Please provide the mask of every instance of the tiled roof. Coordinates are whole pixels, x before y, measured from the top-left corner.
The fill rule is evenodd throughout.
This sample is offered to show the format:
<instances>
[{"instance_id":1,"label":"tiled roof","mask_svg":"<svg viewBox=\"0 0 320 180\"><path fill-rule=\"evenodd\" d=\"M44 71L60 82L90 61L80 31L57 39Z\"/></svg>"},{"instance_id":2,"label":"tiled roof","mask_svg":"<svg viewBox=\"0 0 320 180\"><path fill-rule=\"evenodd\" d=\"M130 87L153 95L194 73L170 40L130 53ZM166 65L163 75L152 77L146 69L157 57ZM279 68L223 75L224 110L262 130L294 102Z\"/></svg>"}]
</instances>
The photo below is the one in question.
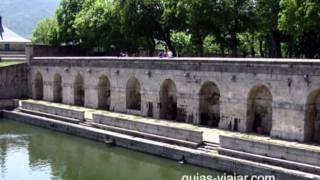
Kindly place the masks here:
<instances>
[{"instance_id":1,"label":"tiled roof","mask_svg":"<svg viewBox=\"0 0 320 180\"><path fill-rule=\"evenodd\" d=\"M0 43L7 42L30 42L30 40L26 39L21 36L20 36L9 29L7 27L3 26L4 33L3 31L2 35L2 39L0 35Z\"/></svg>"}]
</instances>

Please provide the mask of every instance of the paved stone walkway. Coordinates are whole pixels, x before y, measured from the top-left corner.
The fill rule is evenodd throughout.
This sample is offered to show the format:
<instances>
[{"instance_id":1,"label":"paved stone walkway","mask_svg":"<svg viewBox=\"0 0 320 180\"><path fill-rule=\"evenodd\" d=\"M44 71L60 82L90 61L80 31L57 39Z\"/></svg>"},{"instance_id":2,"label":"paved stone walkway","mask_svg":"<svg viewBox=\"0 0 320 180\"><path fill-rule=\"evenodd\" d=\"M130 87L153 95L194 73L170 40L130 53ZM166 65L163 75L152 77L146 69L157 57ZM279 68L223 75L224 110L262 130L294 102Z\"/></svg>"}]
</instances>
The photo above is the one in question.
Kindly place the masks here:
<instances>
[{"instance_id":1,"label":"paved stone walkway","mask_svg":"<svg viewBox=\"0 0 320 180\"><path fill-rule=\"evenodd\" d=\"M247 134L236 132L232 132L218 129L201 127L190 124L182 123L172 122L165 120L159 120L131 115L125 115L128 116L132 116L133 119L142 118L147 120L150 119L150 121L155 121L164 125L177 126L187 129L196 130L194 129L203 131L203 137L204 141L211 143L219 144L219 136L222 135L235 136L247 139L262 141L273 144L278 144L286 146L292 146L297 148L306 149L312 150L320 152L320 145L318 144L307 144L296 142L291 142L282 140L274 139L269 137L256 135L252 134ZM92 120L92 114L95 112L106 112L108 111L105 111L94 109L69 105L59 104L44 101L40 101L30 100L30 101L48 105L61 106L61 107L75 109L85 111L85 117L88 121ZM107 112L113 114L114 117L116 115L123 116L123 114L111 112Z\"/></svg>"},{"instance_id":2,"label":"paved stone walkway","mask_svg":"<svg viewBox=\"0 0 320 180\"><path fill-rule=\"evenodd\" d=\"M229 132L217 129L210 128L200 127L193 125L184 123L177 123L185 126L183 127L186 128L198 129L202 131L203 131L203 135L204 141L211 142L209 143L214 143L218 144L219 142L219 135L225 134L223 135L230 134L234 134L233 132ZM81 109L85 110L85 118L90 120L92 119L92 115L95 111L96 112L101 110L96 110L87 108L83 108ZM176 123L178 122L172 122L164 120L160 120L156 122L162 122L163 124L164 125L172 123L173 124L178 124Z\"/></svg>"}]
</instances>

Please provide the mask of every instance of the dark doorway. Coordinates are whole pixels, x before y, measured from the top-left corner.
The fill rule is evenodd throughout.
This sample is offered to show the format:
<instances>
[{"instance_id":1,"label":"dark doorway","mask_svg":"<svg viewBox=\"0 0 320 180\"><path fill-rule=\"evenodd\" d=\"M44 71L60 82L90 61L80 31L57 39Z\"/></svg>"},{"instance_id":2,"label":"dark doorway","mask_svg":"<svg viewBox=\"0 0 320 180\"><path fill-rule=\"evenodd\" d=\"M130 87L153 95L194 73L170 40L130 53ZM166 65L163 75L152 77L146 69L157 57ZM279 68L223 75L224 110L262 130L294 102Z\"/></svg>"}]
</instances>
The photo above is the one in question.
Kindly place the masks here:
<instances>
[{"instance_id":1,"label":"dark doorway","mask_svg":"<svg viewBox=\"0 0 320 180\"><path fill-rule=\"evenodd\" d=\"M177 92L175 83L172 80L168 79L162 83L162 84L160 92L160 118L171 120L176 120L177 118Z\"/></svg>"},{"instance_id":2,"label":"dark doorway","mask_svg":"<svg viewBox=\"0 0 320 180\"><path fill-rule=\"evenodd\" d=\"M75 79L74 84L74 105L79 106L84 106L85 94L84 86L84 82L83 77L79 74L78 74Z\"/></svg>"},{"instance_id":3,"label":"dark doorway","mask_svg":"<svg viewBox=\"0 0 320 180\"><path fill-rule=\"evenodd\" d=\"M43 98L43 79L41 73L38 72L35 77L34 84L34 98L37 100L42 100Z\"/></svg>"},{"instance_id":4,"label":"dark doorway","mask_svg":"<svg viewBox=\"0 0 320 180\"><path fill-rule=\"evenodd\" d=\"M272 127L272 97L271 93L267 87L262 85L258 86L257 86L252 89L249 95L247 109L248 123L247 123L249 131L254 132L259 134L270 135L270 134Z\"/></svg>"},{"instance_id":5,"label":"dark doorway","mask_svg":"<svg viewBox=\"0 0 320 180\"><path fill-rule=\"evenodd\" d=\"M102 76L99 78L98 91L98 108L101 109L108 110L110 109L110 105L111 99L110 101L111 93L110 86L110 82L107 76Z\"/></svg>"},{"instance_id":6,"label":"dark doorway","mask_svg":"<svg viewBox=\"0 0 320 180\"><path fill-rule=\"evenodd\" d=\"M136 110L141 110L141 87L139 81L135 78L133 77L128 80L126 90L126 101L127 109Z\"/></svg>"},{"instance_id":7,"label":"dark doorway","mask_svg":"<svg viewBox=\"0 0 320 180\"><path fill-rule=\"evenodd\" d=\"M60 74L55 74L54 78L53 89L53 101L58 103L62 103L62 78Z\"/></svg>"},{"instance_id":8,"label":"dark doorway","mask_svg":"<svg viewBox=\"0 0 320 180\"><path fill-rule=\"evenodd\" d=\"M200 120L200 124L205 126L212 127L217 127L219 126L220 116L220 92L217 86L212 82L206 82L202 87L199 94L199 106Z\"/></svg>"}]
</instances>

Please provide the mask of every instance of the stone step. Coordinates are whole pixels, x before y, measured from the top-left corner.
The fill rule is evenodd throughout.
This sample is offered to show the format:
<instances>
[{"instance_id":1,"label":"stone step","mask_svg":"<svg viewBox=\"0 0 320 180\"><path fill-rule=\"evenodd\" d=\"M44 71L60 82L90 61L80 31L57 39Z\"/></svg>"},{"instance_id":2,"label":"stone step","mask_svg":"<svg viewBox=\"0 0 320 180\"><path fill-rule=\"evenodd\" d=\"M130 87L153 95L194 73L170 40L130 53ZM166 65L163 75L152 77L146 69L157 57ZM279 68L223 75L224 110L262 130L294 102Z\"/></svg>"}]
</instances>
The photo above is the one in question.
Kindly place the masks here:
<instances>
[{"instance_id":1,"label":"stone step","mask_svg":"<svg viewBox=\"0 0 320 180\"><path fill-rule=\"evenodd\" d=\"M67 117L51 114L37 111L36 111L24 109L20 107L21 108L19 108L14 111L19 111L25 113L39 116L43 117L50 118L62 121L78 124L81 122L80 120Z\"/></svg>"},{"instance_id":2,"label":"stone step","mask_svg":"<svg viewBox=\"0 0 320 180\"><path fill-rule=\"evenodd\" d=\"M204 142L203 145L205 148L212 149L218 149L216 148L220 147L220 145L215 143L208 142Z\"/></svg>"},{"instance_id":3,"label":"stone step","mask_svg":"<svg viewBox=\"0 0 320 180\"><path fill-rule=\"evenodd\" d=\"M219 144L214 143L210 142L203 142L203 144L197 149L199 150L210 153L211 152L217 152L218 150Z\"/></svg>"},{"instance_id":4,"label":"stone step","mask_svg":"<svg viewBox=\"0 0 320 180\"><path fill-rule=\"evenodd\" d=\"M86 123L79 123L80 125L88 127L92 127L93 126L89 123L85 122Z\"/></svg>"},{"instance_id":5,"label":"stone step","mask_svg":"<svg viewBox=\"0 0 320 180\"><path fill-rule=\"evenodd\" d=\"M204 146L202 147L209 150L217 150L218 148L218 147Z\"/></svg>"},{"instance_id":6,"label":"stone step","mask_svg":"<svg viewBox=\"0 0 320 180\"><path fill-rule=\"evenodd\" d=\"M216 154L218 152L217 149L209 149L201 147L200 147L196 150L198 150L209 153L215 152Z\"/></svg>"},{"instance_id":7,"label":"stone step","mask_svg":"<svg viewBox=\"0 0 320 180\"><path fill-rule=\"evenodd\" d=\"M195 149L195 148L199 147L199 144L197 143L182 140L168 137L153 134L137 131L135 130L131 130L117 127L99 124L95 123L91 123L91 126L97 128L105 130L119 133L133 136L161 142L172 144L174 144Z\"/></svg>"},{"instance_id":8,"label":"stone step","mask_svg":"<svg viewBox=\"0 0 320 180\"><path fill-rule=\"evenodd\" d=\"M283 168L295 170L304 172L309 173L320 175L320 167L318 166L311 165L302 163L299 163L291 161L275 158L268 157L266 156L249 153L240 151L223 148L219 147L218 150L219 154L223 155L251 161L270 165L274 166L283 167Z\"/></svg>"}]
</instances>

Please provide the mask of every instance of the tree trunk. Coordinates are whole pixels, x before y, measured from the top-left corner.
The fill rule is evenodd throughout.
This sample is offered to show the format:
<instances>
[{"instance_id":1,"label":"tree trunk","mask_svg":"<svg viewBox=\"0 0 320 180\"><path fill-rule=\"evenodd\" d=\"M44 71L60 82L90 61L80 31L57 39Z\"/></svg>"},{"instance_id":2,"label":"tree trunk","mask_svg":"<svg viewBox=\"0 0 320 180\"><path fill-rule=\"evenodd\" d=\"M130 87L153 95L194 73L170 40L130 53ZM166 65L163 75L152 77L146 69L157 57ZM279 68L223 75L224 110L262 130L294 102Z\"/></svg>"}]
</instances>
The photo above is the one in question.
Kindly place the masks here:
<instances>
[{"instance_id":1,"label":"tree trunk","mask_svg":"<svg viewBox=\"0 0 320 180\"><path fill-rule=\"evenodd\" d=\"M219 46L220 50L220 55L223 57L225 57L225 44L223 38L221 37L221 33L220 32L214 36L216 36L217 43L218 43L220 47Z\"/></svg>"},{"instance_id":2,"label":"tree trunk","mask_svg":"<svg viewBox=\"0 0 320 180\"><path fill-rule=\"evenodd\" d=\"M224 43L220 43L220 48L221 56L224 57L225 57L225 50Z\"/></svg>"},{"instance_id":3,"label":"tree trunk","mask_svg":"<svg viewBox=\"0 0 320 180\"><path fill-rule=\"evenodd\" d=\"M171 52L172 52L174 57L178 56L177 55L176 49L175 49L173 45L170 37L170 33L166 35L165 36L165 40L166 44Z\"/></svg>"},{"instance_id":4,"label":"tree trunk","mask_svg":"<svg viewBox=\"0 0 320 180\"><path fill-rule=\"evenodd\" d=\"M293 43L294 44L292 40L290 39L288 43L288 54L289 58L292 58L293 56L293 45L294 47Z\"/></svg>"},{"instance_id":5,"label":"tree trunk","mask_svg":"<svg viewBox=\"0 0 320 180\"><path fill-rule=\"evenodd\" d=\"M232 53L232 57L238 57L238 47L237 34L235 30L234 29L232 33L231 31L231 45Z\"/></svg>"},{"instance_id":6,"label":"tree trunk","mask_svg":"<svg viewBox=\"0 0 320 180\"><path fill-rule=\"evenodd\" d=\"M250 45L251 57L255 57L256 52L255 51L255 38L253 34L255 33L250 33L253 35L248 37L248 38L250 42Z\"/></svg>"},{"instance_id":7,"label":"tree trunk","mask_svg":"<svg viewBox=\"0 0 320 180\"><path fill-rule=\"evenodd\" d=\"M281 51L281 47L280 36L278 32L274 30L271 32L270 39L270 57L273 58L281 58L282 54Z\"/></svg>"},{"instance_id":8,"label":"tree trunk","mask_svg":"<svg viewBox=\"0 0 320 180\"><path fill-rule=\"evenodd\" d=\"M199 57L203 57L204 56L203 41L199 38L196 43L197 52Z\"/></svg>"},{"instance_id":9,"label":"tree trunk","mask_svg":"<svg viewBox=\"0 0 320 180\"><path fill-rule=\"evenodd\" d=\"M152 57L154 56L155 48L155 42L153 38L154 37L149 37L148 40L149 38L148 43L149 44L148 47L149 47L148 50L149 48L148 54L151 58Z\"/></svg>"},{"instance_id":10,"label":"tree trunk","mask_svg":"<svg viewBox=\"0 0 320 180\"><path fill-rule=\"evenodd\" d=\"M265 57L265 54L263 48L263 40L259 39L259 47L260 55L261 57Z\"/></svg>"},{"instance_id":11,"label":"tree trunk","mask_svg":"<svg viewBox=\"0 0 320 180\"><path fill-rule=\"evenodd\" d=\"M160 24L158 24L158 29L161 34L161 35L167 46L170 51L172 52L173 56L177 56L177 53L175 48L172 43L171 38L170 30L163 30Z\"/></svg>"}]
</instances>

